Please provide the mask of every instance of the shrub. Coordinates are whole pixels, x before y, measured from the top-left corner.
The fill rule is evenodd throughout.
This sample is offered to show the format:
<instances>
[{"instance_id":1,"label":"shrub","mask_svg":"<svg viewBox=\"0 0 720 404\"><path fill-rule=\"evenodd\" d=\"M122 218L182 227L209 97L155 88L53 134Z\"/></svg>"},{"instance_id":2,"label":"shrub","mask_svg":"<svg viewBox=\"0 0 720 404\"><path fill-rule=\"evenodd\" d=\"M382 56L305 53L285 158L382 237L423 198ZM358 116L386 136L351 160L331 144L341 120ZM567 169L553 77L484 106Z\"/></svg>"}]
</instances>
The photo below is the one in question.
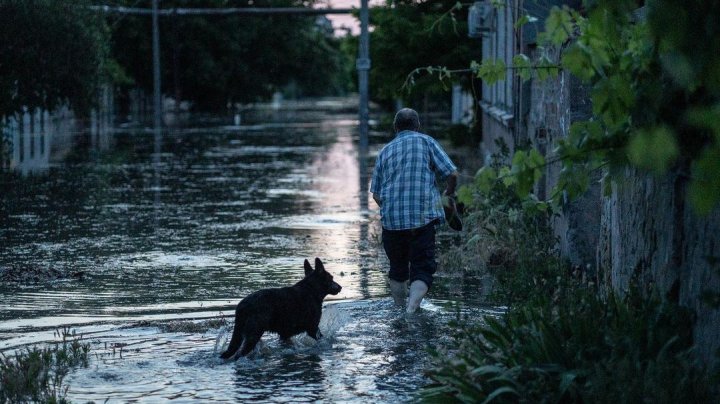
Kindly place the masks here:
<instances>
[{"instance_id":1,"label":"shrub","mask_svg":"<svg viewBox=\"0 0 720 404\"><path fill-rule=\"evenodd\" d=\"M518 182L504 180L502 173L509 171L496 164L490 176L482 168L475 177L475 182L464 187L458 196L467 203L470 213L465 217L466 239L447 258L456 260L456 267L464 271L489 273L496 279L494 297L511 308L499 318L487 317L481 322L458 318L454 324L455 334L451 344L432 351L433 363L427 374L433 382L421 390L424 401L490 402L619 403L651 402L655 403L712 402L713 393L718 394L717 382L696 360L692 350L693 313L648 291L633 289L622 296L598 294L596 287L572 273L554 248L555 241L549 226L547 208L531 196L521 199L515 191ZM473 259L479 264L474 268L467 266Z\"/></svg>"},{"instance_id":2,"label":"shrub","mask_svg":"<svg viewBox=\"0 0 720 404\"><path fill-rule=\"evenodd\" d=\"M580 288L563 291L559 285L554 296L515 307L499 319L486 318L484 324L466 325L455 324L457 332L449 346L432 352L434 363L428 374L434 382L422 390L422 396L426 401L491 402L565 402L618 403L651 402L655 403L698 402L711 402L711 384L708 375L693 359L691 348L692 317L685 309L656 298L646 299L611 296L604 300L591 291Z\"/></svg>"},{"instance_id":3,"label":"shrub","mask_svg":"<svg viewBox=\"0 0 720 404\"><path fill-rule=\"evenodd\" d=\"M56 334L63 339L51 346L42 348L34 347L19 351L10 357L0 353L0 403L18 402L67 403L65 396L68 388L62 385L64 378L72 367L88 365L89 344L85 343L68 329L61 329Z\"/></svg>"},{"instance_id":4,"label":"shrub","mask_svg":"<svg viewBox=\"0 0 720 404\"><path fill-rule=\"evenodd\" d=\"M547 205L532 198L520 198L515 191L515 184L496 179L488 179L485 175L487 169L502 171L501 164L504 156L497 156L491 166L478 170L473 183L462 185L458 192L458 197L465 207L463 235L459 243L446 249L439 257L440 265L452 271L493 276L499 284L494 294L496 299L505 304L526 299L528 293L542 286L546 279L551 279L564 270L565 266L558 256L555 237L549 224L549 211Z\"/></svg>"}]
</instances>

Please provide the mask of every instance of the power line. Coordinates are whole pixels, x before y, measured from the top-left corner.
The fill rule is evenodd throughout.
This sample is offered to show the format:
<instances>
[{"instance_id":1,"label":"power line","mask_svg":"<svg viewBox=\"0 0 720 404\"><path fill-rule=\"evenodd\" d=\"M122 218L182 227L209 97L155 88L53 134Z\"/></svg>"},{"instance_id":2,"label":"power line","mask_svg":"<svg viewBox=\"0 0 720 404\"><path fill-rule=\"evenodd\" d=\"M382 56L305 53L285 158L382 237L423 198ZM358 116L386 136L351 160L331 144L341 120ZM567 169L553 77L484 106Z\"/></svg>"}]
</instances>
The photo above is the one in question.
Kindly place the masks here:
<instances>
[{"instance_id":1,"label":"power line","mask_svg":"<svg viewBox=\"0 0 720 404\"><path fill-rule=\"evenodd\" d=\"M350 14L358 10L353 8L311 8L291 7L283 8L279 7L275 8L271 8L249 7L250 8L181 8L161 9L157 10L158 16L191 15L231 15L235 14L244 15L295 14L312 15L341 14ZM103 5L101 6L89 6L90 9L107 13L145 15L153 15L153 10L149 8L143 8L116 6Z\"/></svg>"}]
</instances>

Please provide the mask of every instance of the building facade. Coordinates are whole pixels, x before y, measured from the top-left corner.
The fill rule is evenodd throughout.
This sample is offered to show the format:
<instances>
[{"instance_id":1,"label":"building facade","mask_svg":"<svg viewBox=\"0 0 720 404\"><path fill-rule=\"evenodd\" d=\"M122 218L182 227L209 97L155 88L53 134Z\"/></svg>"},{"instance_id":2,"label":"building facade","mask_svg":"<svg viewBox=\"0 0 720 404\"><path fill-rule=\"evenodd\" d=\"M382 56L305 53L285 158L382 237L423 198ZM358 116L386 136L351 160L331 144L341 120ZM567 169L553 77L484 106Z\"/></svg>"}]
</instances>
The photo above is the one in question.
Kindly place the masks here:
<instances>
[{"instance_id":1,"label":"building facade","mask_svg":"<svg viewBox=\"0 0 720 404\"><path fill-rule=\"evenodd\" d=\"M563 203L561 214L553 218L553 227L561 254L575 266L594 278L601 287L623 294L634 281L645 287L652 286L665 297L693 310L697 316L694 334L698 356L707 363L717 363L720 350L720 310L705 299L707 292L720 293L720 272L717 267L720 257L720 209L716 208L707 218L695 215L686 196L688 176L671 172L661 178L627 167L624 178L615 179L610 196L603 195L598 181L593 181L588 191L581 198ZM534 147L542 153L548 162L555 160L554 150L558 140L567 137L571 123L591 117L591 106L588 88L567 72L562 71L554 78L543 80L532 79L524 82L509 69L506 78L492 85L484 85L480 103L483 133L479 152L487 164L506 146L510 157L517 148ZM483 61L501 59L510 67L514 56L521 53L535 59L543 57L558 61L562 50L537 47L537 37L552 6L582 7L579 1L562 1L500 0L475 2L475 14L470 13L470 35L477 37L482 48ZM547 164L544 175L534 190L539 199L548 199L559 177L560 164ZM516 29L516 21L527 13L536 19Z\"/></svg>"}]
</instances>

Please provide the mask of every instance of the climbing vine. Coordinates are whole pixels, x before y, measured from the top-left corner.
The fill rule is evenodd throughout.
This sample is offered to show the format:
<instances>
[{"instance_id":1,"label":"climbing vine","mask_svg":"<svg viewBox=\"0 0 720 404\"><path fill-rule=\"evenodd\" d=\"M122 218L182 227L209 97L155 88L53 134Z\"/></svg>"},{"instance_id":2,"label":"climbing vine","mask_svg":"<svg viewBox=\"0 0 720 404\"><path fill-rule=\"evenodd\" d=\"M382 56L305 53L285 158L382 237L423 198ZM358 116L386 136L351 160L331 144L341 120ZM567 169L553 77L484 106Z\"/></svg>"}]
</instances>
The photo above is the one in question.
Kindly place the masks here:
<instances>
[{"instance_id":1,"label":"climbing vine","mask_svg":"<svg viewBox=\"0 0 720 404\"><path fill-rule=\"evenodd\" d=\"M554 78L562 71L572 73L589 87L593 116L589 119L572 123L566 138L557 141L554 155L562 165L559 181L551 196L556 205L564 197L576 197L588 188L592 171L605 166L605 188L627 165L658 174L673 172L689 179L688 196L697 213L707 214L717 205L720 197L720 64L720 1L650 0L642 10L634 0L585 0L583 12L565 6L552 8L545 20L544 31L538 35L538 57L521 54L515 56L510 67L501 60L485 60L471 63L470 70L488 85L503 79L508 68L524 80ZM548 163L539 152L518 149L513 157L511 166L501 173L487 167L477 174L484 179L475 184L488 184L488 178L517 182L516 191L525 198L532 190L532 184L540 178L540 169ZM518 19L516 29L533 20L535 16L525 15ZM555 60L549 54L559 55Z\"/></svg>"}]
</instances>

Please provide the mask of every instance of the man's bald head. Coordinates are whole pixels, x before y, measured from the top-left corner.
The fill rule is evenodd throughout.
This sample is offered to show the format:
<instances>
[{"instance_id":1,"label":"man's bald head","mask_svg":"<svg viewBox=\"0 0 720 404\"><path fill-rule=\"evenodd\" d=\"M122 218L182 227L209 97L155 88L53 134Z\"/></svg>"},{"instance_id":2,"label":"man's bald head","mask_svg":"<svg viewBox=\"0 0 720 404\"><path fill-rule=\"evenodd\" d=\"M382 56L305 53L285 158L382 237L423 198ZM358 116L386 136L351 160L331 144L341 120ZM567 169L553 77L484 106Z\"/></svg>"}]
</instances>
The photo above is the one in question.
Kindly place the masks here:
<instances>
[{"instance_id":1,"label":"man's bald head","mask_svg":"<svg viewBox=\"0 0 720 404\"><path fill-rule=\"evenodd\" d=\"M408 130L417 131L420 126L419 117L418 113L414 110L409 108L403 108L397 112L395 116L393 125L396 132L400 132L404 130Z\"/></svg>"}]
</instances>

